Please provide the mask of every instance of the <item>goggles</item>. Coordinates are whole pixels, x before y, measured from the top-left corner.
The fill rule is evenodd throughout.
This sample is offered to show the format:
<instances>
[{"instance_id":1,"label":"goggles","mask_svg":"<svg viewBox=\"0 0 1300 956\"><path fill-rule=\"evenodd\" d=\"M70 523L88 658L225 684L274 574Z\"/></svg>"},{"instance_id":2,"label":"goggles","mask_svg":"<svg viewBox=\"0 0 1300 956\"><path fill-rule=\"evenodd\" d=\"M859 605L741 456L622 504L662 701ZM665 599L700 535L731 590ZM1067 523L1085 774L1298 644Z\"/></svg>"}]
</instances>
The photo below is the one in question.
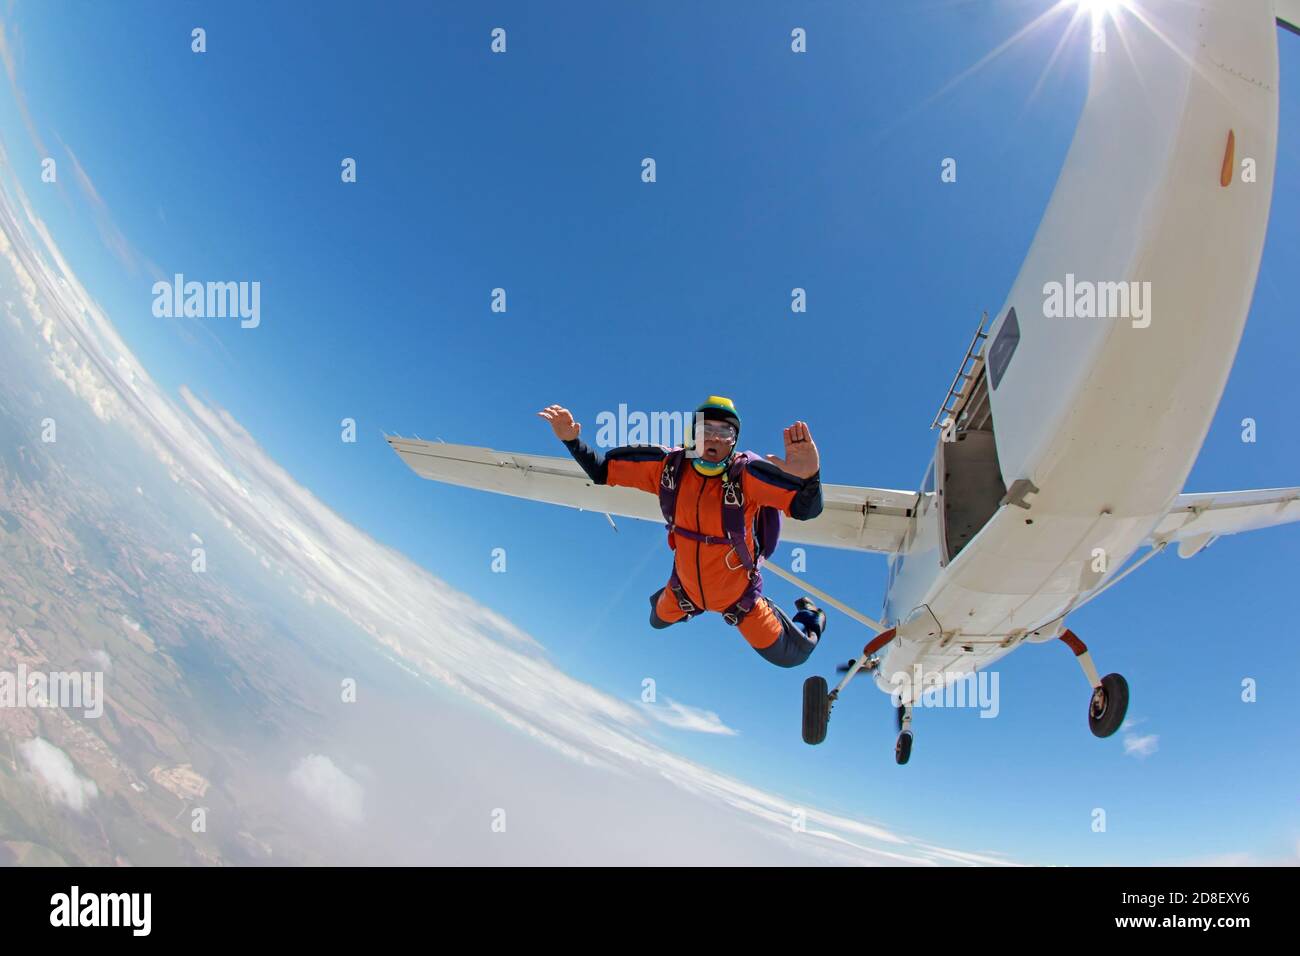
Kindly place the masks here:
<instances>
[{"instance_id":1,"label":"goggles","mask_svg":"<svg viewBox=\"0 0 1300 956\"><path fill-rule=\"evenodd\" d=\"M715 421L704 421L701 428L702 437L706 440L710 439L722 441L733 444L737 438L737 431L731 423Z\"/></svg>"}]
</instances>

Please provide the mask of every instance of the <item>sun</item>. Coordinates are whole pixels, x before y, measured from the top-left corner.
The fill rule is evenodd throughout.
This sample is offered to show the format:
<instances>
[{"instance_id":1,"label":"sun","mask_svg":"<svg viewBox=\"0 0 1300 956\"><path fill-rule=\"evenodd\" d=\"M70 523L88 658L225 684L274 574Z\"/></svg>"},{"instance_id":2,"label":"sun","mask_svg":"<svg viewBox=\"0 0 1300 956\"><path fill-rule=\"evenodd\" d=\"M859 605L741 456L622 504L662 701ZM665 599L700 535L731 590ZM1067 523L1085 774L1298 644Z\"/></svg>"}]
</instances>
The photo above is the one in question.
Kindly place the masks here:
<instances>
[{"instance_id":1,"label":"sun","mask_svg":"<svg viewBox=\"0 0 1300 956\"><path fill-rule=\"evenodd\" d=\"M1124 5L1124 0L1076 0L1081 13L1091 14L1094 21L1109 17L1114 17Z\"/></svg>"},{"instance_id":2,"label":"sun","mask_svg":"<svg viewBox=\"0 0 1300 956\"><path fill-rule=\"evenodd\" d=\"M1073 0L1076 10L1075 16L1076 20L1086 18L1090 19L1094 34L1109 22L1118 22L1120 13L1129 6L1129 0ZM1069 3L1069 0L1062 0L1063 3Z\"/></svg>"}]
</instances>

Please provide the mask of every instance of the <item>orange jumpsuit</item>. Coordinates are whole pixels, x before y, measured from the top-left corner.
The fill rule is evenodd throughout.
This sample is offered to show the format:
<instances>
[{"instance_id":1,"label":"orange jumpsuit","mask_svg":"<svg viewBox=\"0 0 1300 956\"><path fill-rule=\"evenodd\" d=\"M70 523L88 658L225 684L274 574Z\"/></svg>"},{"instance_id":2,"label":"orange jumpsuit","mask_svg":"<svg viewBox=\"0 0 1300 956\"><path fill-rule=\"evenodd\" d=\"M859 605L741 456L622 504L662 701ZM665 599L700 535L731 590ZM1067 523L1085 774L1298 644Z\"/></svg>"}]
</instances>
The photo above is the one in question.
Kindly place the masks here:
<instances>
[{"instance_id":1,"label":"orange jumpsuit","mask_svg":"<svg viewBox=\"0 0 1300 956\"><path fill-rule=\"evenodd\" d=\"M749 582L748 573L728 544L669 538L674 545L676 574L691 602L698 608L719 612L727 610L742 596ZM820 514L822 502L819 474L805 480L788 474L766 461L753 461L742 475L742 489L745 506L746 543L751 555L756 554L753 531L754 519L760 506L774 507L795 520L806 520ZM564 443L596 483L637 488L657 497L668 450L657 446L626 446L610 450L602 461L577 439ZM771 601L763 597L740 623L738 628L748 643L773 663L789 667L804 661L817 641L808 637ZM674 525L702 534L724 538L721 476L704 477L688 461L681 469ZM651 623L665 627L687 617L670 588L664 587L655 598Z\"/></svg>"}]
</instances>

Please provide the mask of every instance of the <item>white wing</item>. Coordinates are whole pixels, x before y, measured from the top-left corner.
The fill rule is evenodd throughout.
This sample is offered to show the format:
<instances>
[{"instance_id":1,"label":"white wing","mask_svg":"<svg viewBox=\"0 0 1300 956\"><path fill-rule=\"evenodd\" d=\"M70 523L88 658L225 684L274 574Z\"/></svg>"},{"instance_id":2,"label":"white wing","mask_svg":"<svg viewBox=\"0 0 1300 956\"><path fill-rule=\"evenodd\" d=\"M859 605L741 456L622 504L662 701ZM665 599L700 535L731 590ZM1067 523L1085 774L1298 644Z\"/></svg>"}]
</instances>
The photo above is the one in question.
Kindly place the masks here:
<instances>
[{"instance_id":1,"label":"white wing","mask_svg":"<svg viewBox=\"0 0 1300 956\"><path fill-rule=\"evenodd\" d=\"M1179 556L1190 557L1220 536L1300 521L1300 487L1181 495L1150 536L1153 542L1179 541Z\"/></svg>"},{"instance_id":2,"label":"white wing","mask_svg":"<svg viewBox=\"0 0 1300 956\"><path fill-rule=\"evenodd\" d=\"M428 479L521 498L662 523L657 497L635 489L594 485L573 458L496 451L488 448L385 436L392 449L420 476ZM823 484L824 510L817 519L783 522L782 541L884 553L898 552L913 516L918 493L841 485Z\"/></svg>"}]
</instances>

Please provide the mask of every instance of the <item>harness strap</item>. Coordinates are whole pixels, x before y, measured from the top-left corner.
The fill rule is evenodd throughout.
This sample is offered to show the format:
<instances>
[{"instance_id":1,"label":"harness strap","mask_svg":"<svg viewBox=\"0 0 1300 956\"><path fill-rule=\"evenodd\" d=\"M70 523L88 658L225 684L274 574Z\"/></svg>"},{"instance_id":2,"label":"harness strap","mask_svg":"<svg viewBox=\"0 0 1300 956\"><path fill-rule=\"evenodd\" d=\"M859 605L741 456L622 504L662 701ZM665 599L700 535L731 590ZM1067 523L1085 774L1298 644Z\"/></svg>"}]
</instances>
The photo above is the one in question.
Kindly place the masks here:
<instances>
[{"instance_id":1,"label":"harness strap","mask_svg":"<svg viewBox=\"0 0 1300 956\"><path fill-rule=\"evenodd\" d=\"M743 489L743 475L750 462L758 457L748 452L737 453L735 460L721 476L723 485L722 518L724 536L706 535L696 531L679 527L675 522L676 503L686 459L685 449L675 449L666 456L658 495L671 543L675 548L675 538L679 535L685 539L708 544L728 544L734 550L741 567L752 573L758 571L758 564L747 543L746 511Z\"/></svg>"},{"instance_id":2,"label":"harness strap","mask_svg":"<svg viewBox=\"0 0 1300 956\"><path fill-rule=\"evenodd\" d=\"M679 607L686 615L687 620L703 612L701 608L696 607L687 594L678 576L674 561L674 567L669 582L669 588L676 599Z\"/></svg>"},{"instance_id":3,"label":"harness strap","mask_svg":"<svg viewBox=\"0 0 1300 956\"><path fill-rule=\"evenodd\" d=\"M722 537L707 535L673 524L669 525L669 529L674 535L690 540L708 544L731 544L730 539L726 537Z\"/></svg>"},{"instance_id":4,"label":"harness strap","mask_svg":"<svg viewBox=\"0 0 1300 956\"><path fill-rule=\"evenodd\" d=\"M751 572L748 586L736 602L724 611L722 615L728 625L737 626L755 609L761 596L762 588L762 576L756 572Z\"/></svg>"},{"instance_id":5,"label":"harness strap","mask_svg":"<svg viewBox=\"0 0 1300 956\"><path fill-rule=\"evenodd\" d=\"M746 541L745 502L743 491L743 474L752 456L743 452L723 476L723 520L724 532L742 566L753 575L759 568L751 553Z\"/></svg>"},{"instance_id":6,"label":"harness strap","mask_svg":"<svg viewBox=\"0 0 1300 956\"><path fill-rule=\"evenodd\" d=\"M724 536L707 535L675 524L676 501L685 464L685 449L676 449L666 457L659 492L659 498L671 544L675 548L675 537L707 544L723 544L731 547L748 576L747 587L736 601L721 613L728 625L738 626L757 605L762 593L762 579L758 572L760 562L756 562L746 542L745 507L742 482L745 468L756 457L750 453L738 453L737 458L721 476L723 483L723 517ZM688 619L702 613L704 609L697 607L686 592L678 576L675 563L668 587Z\"/></svg>"},{"instance_id":7,"label":"harness strap","mask_svg":"<svg viewBox=\"0 0 1300 956\"><path fill-rule=\"evenodd\" d=\"M745 590L735 602L721 612L724 621L731 626L737 626L755 609L762 594L762 576L753 572L749 578L749 582ZM697 607L686 592L674 566L668 587L676 599L679 607L689 619L704 613L704 609Z\"/></svg>"}]
</instances>

